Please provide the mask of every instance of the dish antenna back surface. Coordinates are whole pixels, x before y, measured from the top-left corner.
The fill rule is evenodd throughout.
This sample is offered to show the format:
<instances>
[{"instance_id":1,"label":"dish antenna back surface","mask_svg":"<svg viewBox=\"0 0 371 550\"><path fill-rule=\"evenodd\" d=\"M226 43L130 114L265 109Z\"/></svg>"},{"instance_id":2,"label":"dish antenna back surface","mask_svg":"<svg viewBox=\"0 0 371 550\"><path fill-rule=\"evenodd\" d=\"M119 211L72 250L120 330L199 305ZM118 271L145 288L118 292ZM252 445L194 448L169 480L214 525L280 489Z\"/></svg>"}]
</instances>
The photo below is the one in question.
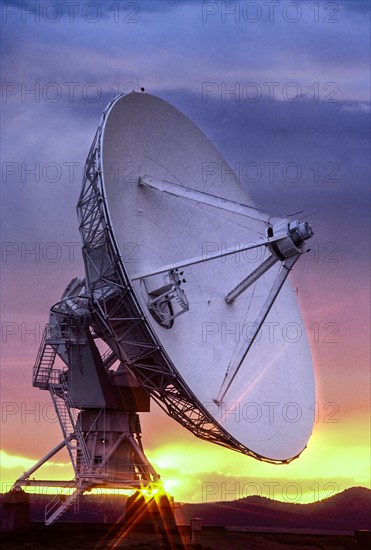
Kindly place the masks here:
<instances>
[{"instance_id":1,"label":"dish antenna back surface","mask_svg":"<svg viewBox=\"0 0 371 550\"><path fill-rule=\"evenodd\" d=\"M256 209L237 177L212 144L190 120L166 102L148 94L134 93L114 99L105 111L87 159L85 177L78 206L86 279L71 281L61 301L51 309L50 323L34 369L34 385L48 390L66 404L67 409L80 411L75 420L73 436L64 430L67 448L76 439L75 472L83 488L116 482L133 487L157 482L159 477L145 458L140 441L138 411L149 410L149 394L167 413L199 437L268 462L285 463L298 456L305 447L313 428L315 395L311 356L296 296L286 277L302 253L307 251L306 242L313 234L310 225ZM53 359L46 364L46 353L49 348L68 366L57 373ZM132 486L122 472L125 467L133 468ZM105 343L106 353L98 352L97 339ZM29 480L30 471L17 482L20 486ZM53 384L64 385L57 395ZM81 349L86 351L81 361Z\"/></svg>"}]
</instances>

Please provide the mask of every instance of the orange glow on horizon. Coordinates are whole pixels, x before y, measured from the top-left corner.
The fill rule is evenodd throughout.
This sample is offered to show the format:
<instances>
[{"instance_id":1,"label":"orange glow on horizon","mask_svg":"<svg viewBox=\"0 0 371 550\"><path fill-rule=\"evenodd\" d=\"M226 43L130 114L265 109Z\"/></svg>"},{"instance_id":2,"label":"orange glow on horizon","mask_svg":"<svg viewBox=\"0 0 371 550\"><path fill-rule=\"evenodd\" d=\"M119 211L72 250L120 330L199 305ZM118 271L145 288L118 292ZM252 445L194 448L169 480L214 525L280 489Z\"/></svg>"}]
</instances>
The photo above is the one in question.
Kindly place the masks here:
<instances>
[{"instance_id":1,"label":"orange glow on horizon","mask_svg":"<svg viewBox=\"0 0 371 550\"><path fill-rule=\"evenodd\" d=\"M348 429L348 425L334 424L329 427L317 426L307 448L298 459L287 465L278 466L260 462L235 452L199 440L171 443L147 450L147 456L162 478L165 490L179 502L205 502L235 500L254 494L286 502L310 503L325 498L352 486L360 486L370 487L369 468L369 453L367 444L361 444L363 438L359 439L358 445L350 447L344 444L344 432ZM0 457L2 488L2 492L9 490L13 482L37 461L39 457L34 460L8 451L1 451ZM54 457L55 461L48 462L34 474L36 479L63 480L73 480L73 471L69 462L60 462ZM41 489L43 493L51 494L56 492L55 488L46 488L30 487L27 491L36 493ZM353 475L347 475L346 466L351 462L353 467ZM93 494L110 494L109 490L97 489ZM117 494L117 490L113 490L113 494Z\"/></svg>"}]
</instances>

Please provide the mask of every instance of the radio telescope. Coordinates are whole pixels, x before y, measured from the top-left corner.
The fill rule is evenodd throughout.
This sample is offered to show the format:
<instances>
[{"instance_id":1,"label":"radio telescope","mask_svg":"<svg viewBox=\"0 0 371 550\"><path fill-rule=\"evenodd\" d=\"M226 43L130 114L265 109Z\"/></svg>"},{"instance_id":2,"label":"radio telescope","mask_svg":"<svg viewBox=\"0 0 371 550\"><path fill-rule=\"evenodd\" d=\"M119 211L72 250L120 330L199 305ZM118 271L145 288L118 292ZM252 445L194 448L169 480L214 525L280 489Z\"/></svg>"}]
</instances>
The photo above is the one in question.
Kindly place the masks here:
<instances>
[{"instance_id":1,"label":"radio telescope","mask_svg":"<svg viewBox=\"0 0 371 550\"><path fill-rule=\"evenodd\" d=\"M149 94L133 93L115 98L105 110L87 158L82 189L77 207L86 277L72 279L59 302L52 306L33 372L33 386L49 391L63 432L63 441L15 482L15 488L30 485L71 487L75 491L63 501L52 501L46 511L46 524L52 523L89 488L155 489L161 486L161 479L144 454L138 413L150 410L150 397L172 417L198 437L266 462L284 464L298 457L307 444L313 425L314 382L309 348L295 293L286 278L300 256L307 251L307 241L313 234L310 224L256 209L235 174L203 133L186 117L167 102ZM29 477L64 446L68 449L75 475L71 482L36 480ZM290 327L295 329L295 336L288 337Z\"/></svg>"}]
</instances>

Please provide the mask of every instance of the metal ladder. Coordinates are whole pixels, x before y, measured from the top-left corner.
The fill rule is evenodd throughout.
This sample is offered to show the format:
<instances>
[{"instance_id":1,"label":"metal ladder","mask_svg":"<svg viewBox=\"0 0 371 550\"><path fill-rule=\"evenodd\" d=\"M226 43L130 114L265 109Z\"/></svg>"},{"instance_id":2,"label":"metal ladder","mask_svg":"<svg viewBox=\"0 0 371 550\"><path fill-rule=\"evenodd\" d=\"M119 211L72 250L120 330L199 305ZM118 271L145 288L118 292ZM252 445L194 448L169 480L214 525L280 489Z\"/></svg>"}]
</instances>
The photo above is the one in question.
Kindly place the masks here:
<instances>
[{"instance_id":1,"label":"metal ladder","mask_svg":"<svg viewBox=\"0 0 371 550\"><path fill-rule=\"evenodd\" d=\"M67 382L63 374L59 378L59 383L50 384L49 387L51 395L62 429L66 444L74 469L76 475L86 474L88 475L92 473L92 462L78 418L78 414L74 408L70 399Z\"/></svg>"},{"instance_id":2,"label":"metal ladder","mask_svg":"<svg viewBox=\"0 0 371 550\"><path fill-rule=\"evenodd\" d=\"M33 386L44 389L48 389L56 356L56 349L48 342L49 332L49 327L47 324L43 332L43 333L34 367L33 368Z\"/></svg>"},{"instance_id":3,"label":"metal ladder","mask_svg":"<svg viewBox=\"0 0 371 550\"><path fill-rule=\"evenodd\" d=\"M73 505L75 506L75 513L78 513L79 498L84 492L90 484L86 483L79 487L71 494L63 500L61 500L61 495L57 495L49 502L45 508L45 524L49 525L56 521L60 517Z\"/></svg>"}]
</instances>

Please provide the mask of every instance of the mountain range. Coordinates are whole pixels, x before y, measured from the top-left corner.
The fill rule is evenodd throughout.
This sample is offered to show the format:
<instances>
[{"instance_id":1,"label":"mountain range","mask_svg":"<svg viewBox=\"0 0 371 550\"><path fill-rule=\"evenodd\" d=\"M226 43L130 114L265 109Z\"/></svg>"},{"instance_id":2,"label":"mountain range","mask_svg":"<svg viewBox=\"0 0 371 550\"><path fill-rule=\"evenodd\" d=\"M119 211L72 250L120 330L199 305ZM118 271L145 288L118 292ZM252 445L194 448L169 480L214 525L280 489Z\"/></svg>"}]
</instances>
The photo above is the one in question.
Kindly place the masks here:
<instances>
[{"instance_id":1,"label":"mountain range","mask_svg":"<svg viewBox=\"0 0 371 550\"><path fill-rule=\"evenodd\" d=\"M232 501L188 504L176 504L175 511L176 520L179 525L189 525L191 519L196 517L201 518L203 526L223 526L228 528L274 530L280 531L291 530L352 532L357 529L366 529L371 530L371 490L363 487L353 487L321 501L307 504L297 504L281 502L258 496L252 496ZM91 495L87 494L80 498L78 514L73 510L68 510L59 522L75 522L114 523L124 512L126 505L125 497L105 495ZM31 495L31 519L36 522L43 521L45 505L53 498L49 495Z\"/></svg>"},{"instance_id":2,"label":"mountain range","mask_svg":"<svg viewBox=\"0 0 371 550\"><path fill-rule=\"evenodd\" d=\"M295 529L341 531L353 531L357 529L371 529L371 490L363 487L352 487L321 501L307 504L297 504L282 502L259 496L250 496L236 501L190 504L183 504L176 511L177 523L182 524L189 524L191 518L198 517L202 519L204 525L278 529Z\"/></svg>"}]
</instances>

